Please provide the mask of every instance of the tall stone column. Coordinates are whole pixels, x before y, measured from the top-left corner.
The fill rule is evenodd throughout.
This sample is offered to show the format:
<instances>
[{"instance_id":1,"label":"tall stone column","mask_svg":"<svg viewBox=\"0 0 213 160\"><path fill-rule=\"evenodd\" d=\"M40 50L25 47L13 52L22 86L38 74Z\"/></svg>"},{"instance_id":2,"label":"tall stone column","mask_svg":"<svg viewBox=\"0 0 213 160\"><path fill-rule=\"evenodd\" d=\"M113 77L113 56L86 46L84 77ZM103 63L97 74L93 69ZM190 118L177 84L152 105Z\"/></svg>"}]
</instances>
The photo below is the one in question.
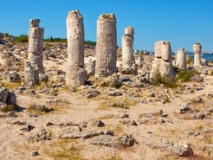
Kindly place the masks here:
<instances>
[{"instance_id":1,"label":"tall stone column","mask_svg":"<svg viewBox=\"0 0 213 160\"><path fill-rule=\"evenodd\" d=\"M116 59L117 43L116 39L117 35L116 34L116 19L114 15L115 14L103 14L101 15L100 15L97 21L97 35L96 54L96 63L95 76L98 77L106 77L114 73L116 73Z\"/></svg>"},{"instance_id":2,"label":"tall stone column","mask_svg":"<svg viewBox=\"0 0 213 160\"><path fill-rule=\"evenodd\" d=\"M66 76L66 84L71 87L78 87L84 84L86 80L86 71L84 68L84 30L83 17L79 12L78 10L74 10L69 12L66 20L67 22L67 36L68 46L67 50L68 54L68 62Z\"/></svg>"},{"instance_id":3,"label":"tall stone column","mask_svg":"<svg viewBox=\"0 0 213 160\"><path fill-rule=\"evenodd\" d=\"M43 47L43 39L44 29L39 27L40 20L38 19L31 19L30 22L30 26L28 44L28 62L29 60L32 65L37 65L38 67L39 72L41 72L43 69L43 57L42 53Z\"/></svg>"},{"instance_id":4,"label":"tall stone column","mask_svg":"<svg viewBox=\"0 0 213 160\"><path fill-rule=\"evenodd\" d=\"M143 56L141 51L139 54L138 52L138 60L137 61L138 69L141 69L143 65Z\"/></svg>"},{"instance_id":5,"label":"tall stone column","mask_svg":"<svg viewBox=\"0 0 213 160\"><path fill-rule=\"evenodd\" d=\"M126 27L125 30L125 34L122 38L122 67L123 69L132 68L132 64L136 63L135 62L133 54L133 49L134 33L134 29L131 27Z\"/></svg>"},{"instance_id":6,"label":"tall stone column","mask_svg":"<svg viewBox=\"0 0 213 160\"><path fill-rule=\"evenodd\" d=\"M196 43L193 45L194 57L194 67L198 67L202 65L201 61L201 57L202 47L200 43Z\"/></svg>"},{"instance_id":7,"label":"tall stone column","mask_svg":"<svg viewBox=\"0 0 213 160\"><path fill-rule=\"evenodd\" d=\"M162 77L166 77L170 79L172 81L174 81L175 77L174 76L174 72L172 64L172 54L171 49L170 42L166 41L167 42L162 41L158 41L157 43L156 41L154 48L155 52L155 56L150 75L151 79L154 79L157 74L159 73Z\"/></svg>"},{"instance_id":8,"label":"tall stone column","mask_svg":"<svg viewBox=\"0 0 213 160\"><path fill-rule=\"evenodd\" d=\"M185 70L186 68L186 54L184 48L179 49L176 53L176 66L177 68Z\"/></svg>"},{"instance_id":9,"label":"tall stone column","mask_svg":"<svg viewBox=\"0 0 213 160\"><path fill-rule=\"evenodd\" d=\"M173 59L172 53L171 46L169 41L167 41L163 43L162 48L162 60L160 70L161 76L164 77L164 76L172 80L173 82L175 78L174 71L172 64L172 57Z\"/></svg>"},{"instance_id":10,"label":"tall stone column","mask_svg":"<svg viewBox=\"0 0 213 160\"><path fill-rule=\"evenodd\" d=\"M165 41L159 41L154 44L154 49L155 53L154 60L152 65L152 69L150 73L150 78L152 79L159 73L160 75L159 67L160 69L162 58L162 48L161 48L164 42Z\"/></svg>"}]
</instances>

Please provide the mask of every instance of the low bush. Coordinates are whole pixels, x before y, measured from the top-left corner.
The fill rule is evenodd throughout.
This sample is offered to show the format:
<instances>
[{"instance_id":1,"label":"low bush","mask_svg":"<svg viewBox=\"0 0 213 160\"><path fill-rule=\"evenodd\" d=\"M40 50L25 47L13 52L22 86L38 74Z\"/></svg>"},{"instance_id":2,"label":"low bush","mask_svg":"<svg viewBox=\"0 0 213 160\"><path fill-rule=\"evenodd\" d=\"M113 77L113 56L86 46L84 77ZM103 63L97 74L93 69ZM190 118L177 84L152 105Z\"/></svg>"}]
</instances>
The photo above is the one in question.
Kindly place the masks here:
<instances>
[{"instance_id":1,"label":"low bush","mask_svg":"<svg viewBox=\"0 0 213 160\"><path fill-rule=\"evenodd\" d=\"M180 81L185 82L189 81L190 78L196 74L196 70L181 70L177 72L176 77L177 80L182 80Z\"/></svg>"},{"instance_id":2,"label":"low bush","mask_svg":"<svg viewBox=\"0 0 213 160\"><path fill-rule=\"evenodd\" d=\"M158 85L163 84L167 87L174 88L172 87L176 87L176 84L173 79L165 76L161 76L160 73L157 73L155 77L153 78L152 79L150 83L153 85Z\"/></svg>"}]
</instances>

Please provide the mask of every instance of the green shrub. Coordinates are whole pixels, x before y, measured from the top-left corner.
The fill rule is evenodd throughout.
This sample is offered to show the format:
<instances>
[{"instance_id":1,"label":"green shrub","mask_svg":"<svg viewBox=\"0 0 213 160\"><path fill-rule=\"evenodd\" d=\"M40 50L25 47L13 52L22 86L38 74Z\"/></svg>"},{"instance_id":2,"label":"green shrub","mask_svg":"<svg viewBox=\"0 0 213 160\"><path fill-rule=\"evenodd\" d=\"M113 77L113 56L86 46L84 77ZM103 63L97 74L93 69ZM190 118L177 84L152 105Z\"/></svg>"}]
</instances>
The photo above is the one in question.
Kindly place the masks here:
<instances>
[{"instance_id":1,"label":"green shrub","mask_svg":"<svg viewBox=\"0 0 213 160\"><path fill-rule=\"evenodd\" d=\"M159 74L161 73L157 73L155 77L153 79L152 77L151 84L154 85L158 85L163 84L167 87L172 87L170 88L176 87L176 85L174 81L174 80L171 79L171 78L164 76L163 77Z\"/></svg>"},{"instance_id":2,"label":"green shrub","mask_svg":"<svg viewBox=\"0 0 213 160\"><path fill-rule=\"evenodd\" d=\"M21 34L20 36L14 37L14 42L17 43L21 43L28 42L28 36L26 35Z\"/></svg>"},{"instance_id":3,"label":"green shrub","mask_svg":"<svg viewBox=\"0 0 213 160\"><path fill-rule=\"evenodd\" d=\"M10 37L10 36L7 32L6 34L5 32L4 37Z\"/></svg>"},{"instance_id":4,"label":"green shrub","mask_svg":"<svg viewBox=\"0 0 213 160\"><path fill-rule=\"evenodd\" d=\"M96 42L90 41L84 41L84 44L90 46L96 46Z\"/></svg>"},{"instance_id":5,"label":"green shrub","mask_svg":"<svg viewBox=\"0 0 213 160\"><path fill-rule=\"evenodd\" d=\"M182 80L180 81L185 82L189 81L190 78L196 74L196 71L194 70L181 70L177 72L176 79L178 80Z\"/></svg>"}]
</instances>

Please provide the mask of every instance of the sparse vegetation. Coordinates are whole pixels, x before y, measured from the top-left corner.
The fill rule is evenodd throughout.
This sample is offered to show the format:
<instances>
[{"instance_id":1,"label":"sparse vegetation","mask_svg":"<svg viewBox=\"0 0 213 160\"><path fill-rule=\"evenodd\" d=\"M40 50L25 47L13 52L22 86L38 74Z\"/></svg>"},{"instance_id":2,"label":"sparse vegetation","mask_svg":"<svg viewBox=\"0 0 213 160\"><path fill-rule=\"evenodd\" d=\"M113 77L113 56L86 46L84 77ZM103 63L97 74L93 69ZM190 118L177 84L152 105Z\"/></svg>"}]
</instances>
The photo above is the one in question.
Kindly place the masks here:
<instances>
[{"instance_id":1,"label":"sparse vegetation","mask_svg":"<svg viewBox=\"0 0 213 160\"><path fill-rule=\"evenodd\" d=\"M178 72L176 76L176 79L179 80L183 81L181 82L185 82L189 81L189 80L192 76L196 74L196 70L182 70L178 71Z\"/></svg>"},{"instance_id":2,"label":"sparse vegetation","mask_svg":"<svg viewBox=\"0 0 213 160\"><path fill-rule=\"evenodd\" d=\"M213 70L211 70L210 73L211 76L213 76Z\"/></svg>"},{"instance_id":3,"label":"sparse vegetation","mask_svg":"<svg viewBox=\"0 0 213 160\"><path fill-rule=\"evenodd\" d=\"M160 74L161 73L157 73L155 77L152 79L151 84L154 85L158 85L163 84L167 87L173 88L177 86L175 82L173 82L175 81L165 76L162 77Z\"/></svg>"},{"instance_id":4,"label":"sparse vegetation","mask_svg":"<svg viewBox=\"0 0 213 160\"><path fill-rule=\"evenodd\" d=\"M0 111L5 112L13 111L17 108L13 105L9 104L5 106L0 108Z\"/></svg>"},{"instance_id":5,"label":"sparse vegetation","mask_svg":"<svg viewBox=\"0 0 213 160\"><path fill-rule=\"evenodd\" d=\"M26 35L21 34L20 36L14 37L14 42L17 43L23 43L28 42L28 36Z\"/></svg>"},{"instance_id":6,"label":"sparse vegetation","mask_svg":"<svg viewBox=\"0 0 213 160\"><path fill-rule=\"evenodd\" d=\"M7 32L6 34L5 32L4 37L10 37L10 36Z\"/></svg>"},{"instance_id":7,"label":"sparse vegetation","mask_svg":"<svg viewBox=\"0 0 213 160\"><path fill-rule=\"evenodd\" d=\"M83 149L83 146L78 145L71 140L67 139L60 139L58 140L52 144L54 147L46 149L45 150L45 154L55 159L59 159L76 160L82 160L85 158L82 158L81 154L80 154Z\"/></svg>"}]
</instances>

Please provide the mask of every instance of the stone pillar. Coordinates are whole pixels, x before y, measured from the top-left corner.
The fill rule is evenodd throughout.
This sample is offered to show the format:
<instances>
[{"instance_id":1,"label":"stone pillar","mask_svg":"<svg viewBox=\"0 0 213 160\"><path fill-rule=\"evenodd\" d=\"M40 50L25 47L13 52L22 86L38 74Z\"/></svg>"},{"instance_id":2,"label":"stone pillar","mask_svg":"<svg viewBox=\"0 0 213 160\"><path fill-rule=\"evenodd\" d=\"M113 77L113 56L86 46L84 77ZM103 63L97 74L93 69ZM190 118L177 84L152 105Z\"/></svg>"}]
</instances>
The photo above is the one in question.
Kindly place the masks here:
<instances>
[{"instance_id":1,"label":"stone pillar","mask_svg":"<svg viewBox=\"0 0 213 160\"><path fill-rule=\"evenodd\" d=\"M122 38L122 68L125 69L132 68L132 66L135 62L133 54L133 49L134 33L134 29L131 27L126 27L125 30L125 34Z\"/></svg>"},{"instance_id":2,"label":"stone pillar","mask_svg":"<svg viewBox=\"0 0 213 160\"><path fill-rule=\"evenodd\" d=\"M170 79L172 81L174 81L175 77L174 76L174 72L172 64L172 54L171 49L170 42L166 41L167 42L162 41L158 41L157 43L156 41L154 48L155 52L155 56L151 71L150 76L153 80L158 73L162 76L160 77L166 77Z\"/></svg>"},{"instance_id":3,"label":"stone pillar","mask_svg":"<svg viewBox=\"0 0 213 160\"><path fill-rule=\"evenodd\" d=\"M175 64L177 68L185 70L186 68L186 54L184 48L181 48L180 50L176 52L176 64Z\"/></svg>"},{"instance_id":4,"label":"stone pillar","mask_svg":"<svg viewBox=\"0 0 213 160\"><path fill-rule=\"evenodd\" d=\"M67 33L68 49L67 48L68 55L68 63L66 75L66 84L71 87L78 87L85 84L86 78L86 71L84 68L84 30L83 17L79 12L78 10L74 10L69 12L66 20L67 22Z\"/></svg>"},{"instance_id":5,"label":"stone pillar","mask_svg":"<svg viewBox=\"0 0 213 160\"><path fill-rule=\"evenodd\" d=\"M139 53L138 56L138 62L137 60L138 69L141 69L143 64L143 58L142 53Z\"/></svg>"},{"instance_id":6,"label":"stone pillar","mask_svg":"<svg viewBox=\"0 0 213 160\"><path fill-rule=\"evenodd\" d=\"M87 72L87 75L93 75L94 77L95 73L95 69L96 61L92 59L89 59L88 63L86 63L86 68L85 68Z\"/></svg>"},{"instance_id":7,"label":"stone pillar","mask_svg":"<svg viewBox=\"0 0 213 160\"><path fill-rule=\"evenodd\" d=\"M25 64L25 78L26 84L34 86L35 85L39 83L39 73L38 66L35 64L31 64L31 62L27 61Z\"/></svg>"},{"instance_id":8,"label":"stone pillar","mask_svg":"<svg viewBox=\"0 0 213 160\"><path fill-rule=\"evenodd\" d=\"M162 58L162 50L161 48L164 42L163 41L159 41L154 44L154 49L155 53L154 60L152 65L152 69L150 73L150 77L151 79L155 77L159 72L160 75L159 67L160 69Z\"/></svg>"},{"instance_id":9,"label":"stone pillar","mask_svg":"<svg viewBox=\"0 0 213 160\"><path fill-rule=\"evenodd\" d=\"M173 67L172 64L172 60L173 56L172 55L171 46L169 41L167 41L163 43L162 48L162 60L160 69L160 73L163 78L164 76L171 79L173 82L175 78Z\"/></svg>"},{"instance_id":10,"label":"stone pillar","mask_svg":"<svg viewBox=\"0 0 213 160\"><path fill-rule=\"evenodd\" d=\"M198 67L202 65L201 60L201 55L202 47L200 43L196 43L193 45L194 55L194 67Z\"/></svg>"},{"instance_id":11,"label":"stone pillar","mask_svg":"<svg viewBox=\"0 0 213 160\"><path fill-rule=\"evenodd\" d=\"M101 15L100 15L97 21L97 35L96 54L96 63L95 76L98 77L106 77L114 73L116 73L116 55L117 47L116 36L117 38L116 31L116 19L114 15L115 14L103 14Z\"/></svg>"},{"instance_id":12,"label":"stone pillar","mask_svg":"<svg viewBox=\"0 0 213 160\"><path fill-rule=\"evenodd\" d=\"M38 19L31 19L30 22L29 38L28 43L29 43L28 50L28 61L30 61L32 65L33 64L34 64L38 66L38 70L41 71L43 70L43 57L42 53L43 49L43 39L44 29L39 27L40 20Z\"/></svg>"}]
</instances>

